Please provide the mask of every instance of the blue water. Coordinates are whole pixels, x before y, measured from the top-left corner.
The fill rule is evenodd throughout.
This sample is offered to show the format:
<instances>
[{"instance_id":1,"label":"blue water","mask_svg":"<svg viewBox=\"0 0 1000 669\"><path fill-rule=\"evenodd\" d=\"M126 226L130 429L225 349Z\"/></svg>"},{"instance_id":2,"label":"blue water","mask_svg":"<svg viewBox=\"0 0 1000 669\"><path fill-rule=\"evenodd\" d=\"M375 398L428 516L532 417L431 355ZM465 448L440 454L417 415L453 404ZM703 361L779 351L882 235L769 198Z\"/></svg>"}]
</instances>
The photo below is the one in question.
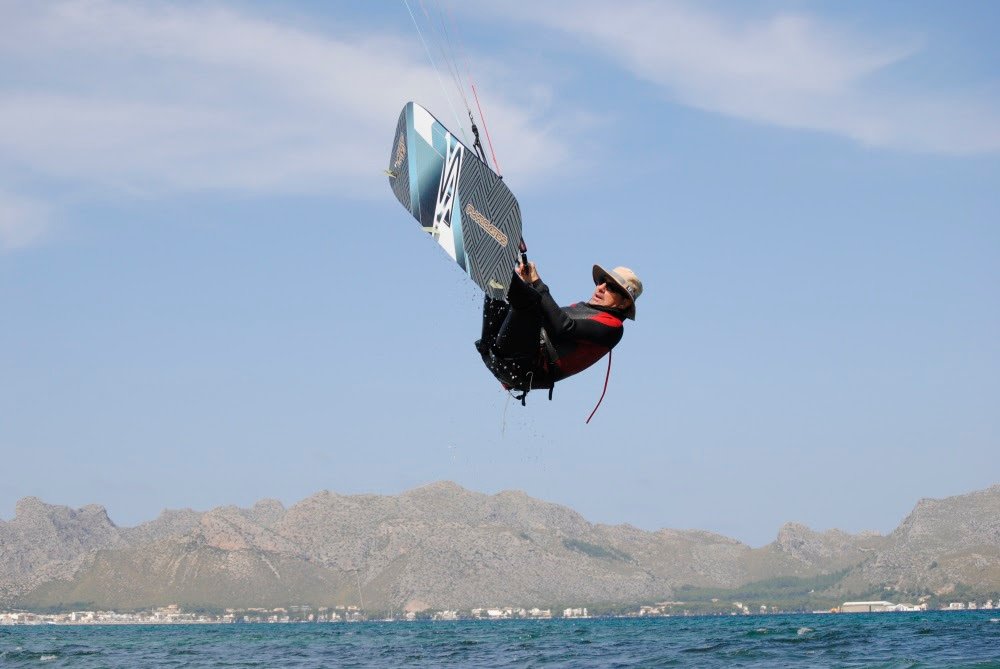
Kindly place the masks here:
<instances>
[{"instance_id":1,"label":"blue water","mask_svg":"<svg viewBox=\"0 0 1000 669\"><path fill-rule=\"evenodd\" d=\"M66 626L0 627L0 667L136 668L141 667L434 667L447 666L504 667L651 667L691 666L706 667L1000 667L1000 611L901 614L873 614L510 621L254 625Z\"/></svg>"}]
</instances>

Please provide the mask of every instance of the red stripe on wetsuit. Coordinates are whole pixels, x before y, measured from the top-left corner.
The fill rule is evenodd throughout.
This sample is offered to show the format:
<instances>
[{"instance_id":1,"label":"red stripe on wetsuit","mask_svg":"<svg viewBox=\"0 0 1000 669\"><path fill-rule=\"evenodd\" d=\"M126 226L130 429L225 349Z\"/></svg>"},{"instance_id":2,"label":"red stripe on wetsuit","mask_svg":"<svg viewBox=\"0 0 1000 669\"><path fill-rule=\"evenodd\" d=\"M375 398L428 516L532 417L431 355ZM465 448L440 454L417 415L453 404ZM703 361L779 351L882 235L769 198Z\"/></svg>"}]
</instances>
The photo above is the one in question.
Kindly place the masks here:
<instances>
[{"instance_id":1,"label":"red stripe on wetsuit","mask_svg":"<svg viewBox=\"0 0 1000 669\"><path fill-rule=\"evenodd\" d=\"M623 320L604 308L580 302L561 309L555 302L544 283L537 281L532 286L541 296L541 306L545 331L557 354L554 364L554 381L558 381L590 367L610 351L623 337Z\"/></svg>"}]
</instances>

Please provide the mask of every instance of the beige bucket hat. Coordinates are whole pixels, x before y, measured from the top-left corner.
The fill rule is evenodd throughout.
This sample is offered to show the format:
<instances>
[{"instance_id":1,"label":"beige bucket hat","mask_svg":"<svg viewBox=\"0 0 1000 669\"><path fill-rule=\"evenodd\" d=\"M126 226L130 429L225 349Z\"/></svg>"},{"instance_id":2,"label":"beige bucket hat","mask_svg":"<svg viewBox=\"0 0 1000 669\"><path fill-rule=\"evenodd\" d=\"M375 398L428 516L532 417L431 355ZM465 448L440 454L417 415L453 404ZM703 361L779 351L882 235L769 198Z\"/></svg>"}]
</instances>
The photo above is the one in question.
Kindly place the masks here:
<instances>
[{"instance_id":1,"label":"beige bucket hat","mask_svg":"<svg viewBox=\"0 0 1000 669\"><path fill-rule=\"evenodd\" d=\"M606 270L599 265L594 264L592 274L595 285L606 282L610 282L620 287L624 294L630 300L626 310L626 317L635 321L635 301L642 294L643 288L642 283L634 272L627 267L619 266L610 271Z\"/></svg>"}]
</instances>

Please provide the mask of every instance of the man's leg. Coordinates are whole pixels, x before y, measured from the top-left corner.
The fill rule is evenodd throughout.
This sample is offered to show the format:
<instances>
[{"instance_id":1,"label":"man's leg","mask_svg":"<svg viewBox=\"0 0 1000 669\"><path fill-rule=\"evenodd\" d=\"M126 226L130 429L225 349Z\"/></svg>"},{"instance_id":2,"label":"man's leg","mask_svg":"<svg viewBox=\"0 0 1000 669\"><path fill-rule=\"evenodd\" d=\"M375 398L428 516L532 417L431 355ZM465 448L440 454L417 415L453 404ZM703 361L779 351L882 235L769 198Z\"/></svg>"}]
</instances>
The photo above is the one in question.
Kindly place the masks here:
<instances>
[{"instance_id":1,"label":"man's leg","mask_svg":"<svg viewBox=\"0 0 1000 669\"><path fill-rule=\"evenodd\" d=\"M481 338L474 344L481 354L485 354L495 342L498 334L510 310L510 306L503 300L493 299L487 295L484 302L483 310Z\"/></svg>"},{"instance_id":2,"label":"man's leg","mask_svg":"<svg viewBox=\"0 0 1000 669\"><path fill-rule=\"evenodd\" d=\"M540 296L515 274L506 301L486 298L483 309L482 338L475 344L487 366L505 386L525 390L531 387L536 364L538 359L542 317L540 306Z\"/></svg>"},{"instance_id":3,"label":"man's leg","mask_svg":"<svg viewBox=\"0 0 1000 669\"><path fill-rule=\"evenodd\" d=\"M494 350L497 355L503 358L516 358L532 361L538 356L542 321L541 311L536 307L523 309L515 308L510 309L503 321L494 341Z\"/></svg>"},{"instance_id":4,"label":"man's leg","mask_svg":"<svg viewBox=\"0 0 1000 669\"><path fill-rule=\"evenodd\" d=\"M523 281L515 272L506 298L511 307L495 337L494 351L502 358L516 358L533 362L538 353L542 318L540 306L541 296Z\"/></svg>"}]
</instances>

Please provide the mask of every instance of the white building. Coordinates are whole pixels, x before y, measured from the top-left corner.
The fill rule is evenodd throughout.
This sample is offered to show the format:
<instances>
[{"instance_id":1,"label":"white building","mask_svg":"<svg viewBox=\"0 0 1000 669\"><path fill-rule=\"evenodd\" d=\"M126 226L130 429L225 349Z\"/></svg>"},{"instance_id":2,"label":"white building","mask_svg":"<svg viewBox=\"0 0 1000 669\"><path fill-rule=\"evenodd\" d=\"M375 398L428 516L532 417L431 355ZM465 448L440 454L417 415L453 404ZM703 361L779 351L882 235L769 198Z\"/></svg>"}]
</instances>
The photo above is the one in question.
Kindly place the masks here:
<instances>
[{"instance_id":1,"label":"white building","mask_svg":"<svg viewBox=\"0 0 1000 669\"><path fill-rule=\"evenodd\" d=\"M926 611L927 607L926 603L918 605L906 604L901 603L892 606L886 611L897 612L911 612Z\"/></svg>"},{"instance_id":2,"label":"white building","mask_svg":"<svg viewBox=\"0 0 1000 669\"><path fill-rule=\"evenodd\" d=\"M894 604L886 601L858 601L854 602L846 602L841 605L840 610L843 613L858 612L884 612L893 610Z\"/></svg>"}]
</instances>

